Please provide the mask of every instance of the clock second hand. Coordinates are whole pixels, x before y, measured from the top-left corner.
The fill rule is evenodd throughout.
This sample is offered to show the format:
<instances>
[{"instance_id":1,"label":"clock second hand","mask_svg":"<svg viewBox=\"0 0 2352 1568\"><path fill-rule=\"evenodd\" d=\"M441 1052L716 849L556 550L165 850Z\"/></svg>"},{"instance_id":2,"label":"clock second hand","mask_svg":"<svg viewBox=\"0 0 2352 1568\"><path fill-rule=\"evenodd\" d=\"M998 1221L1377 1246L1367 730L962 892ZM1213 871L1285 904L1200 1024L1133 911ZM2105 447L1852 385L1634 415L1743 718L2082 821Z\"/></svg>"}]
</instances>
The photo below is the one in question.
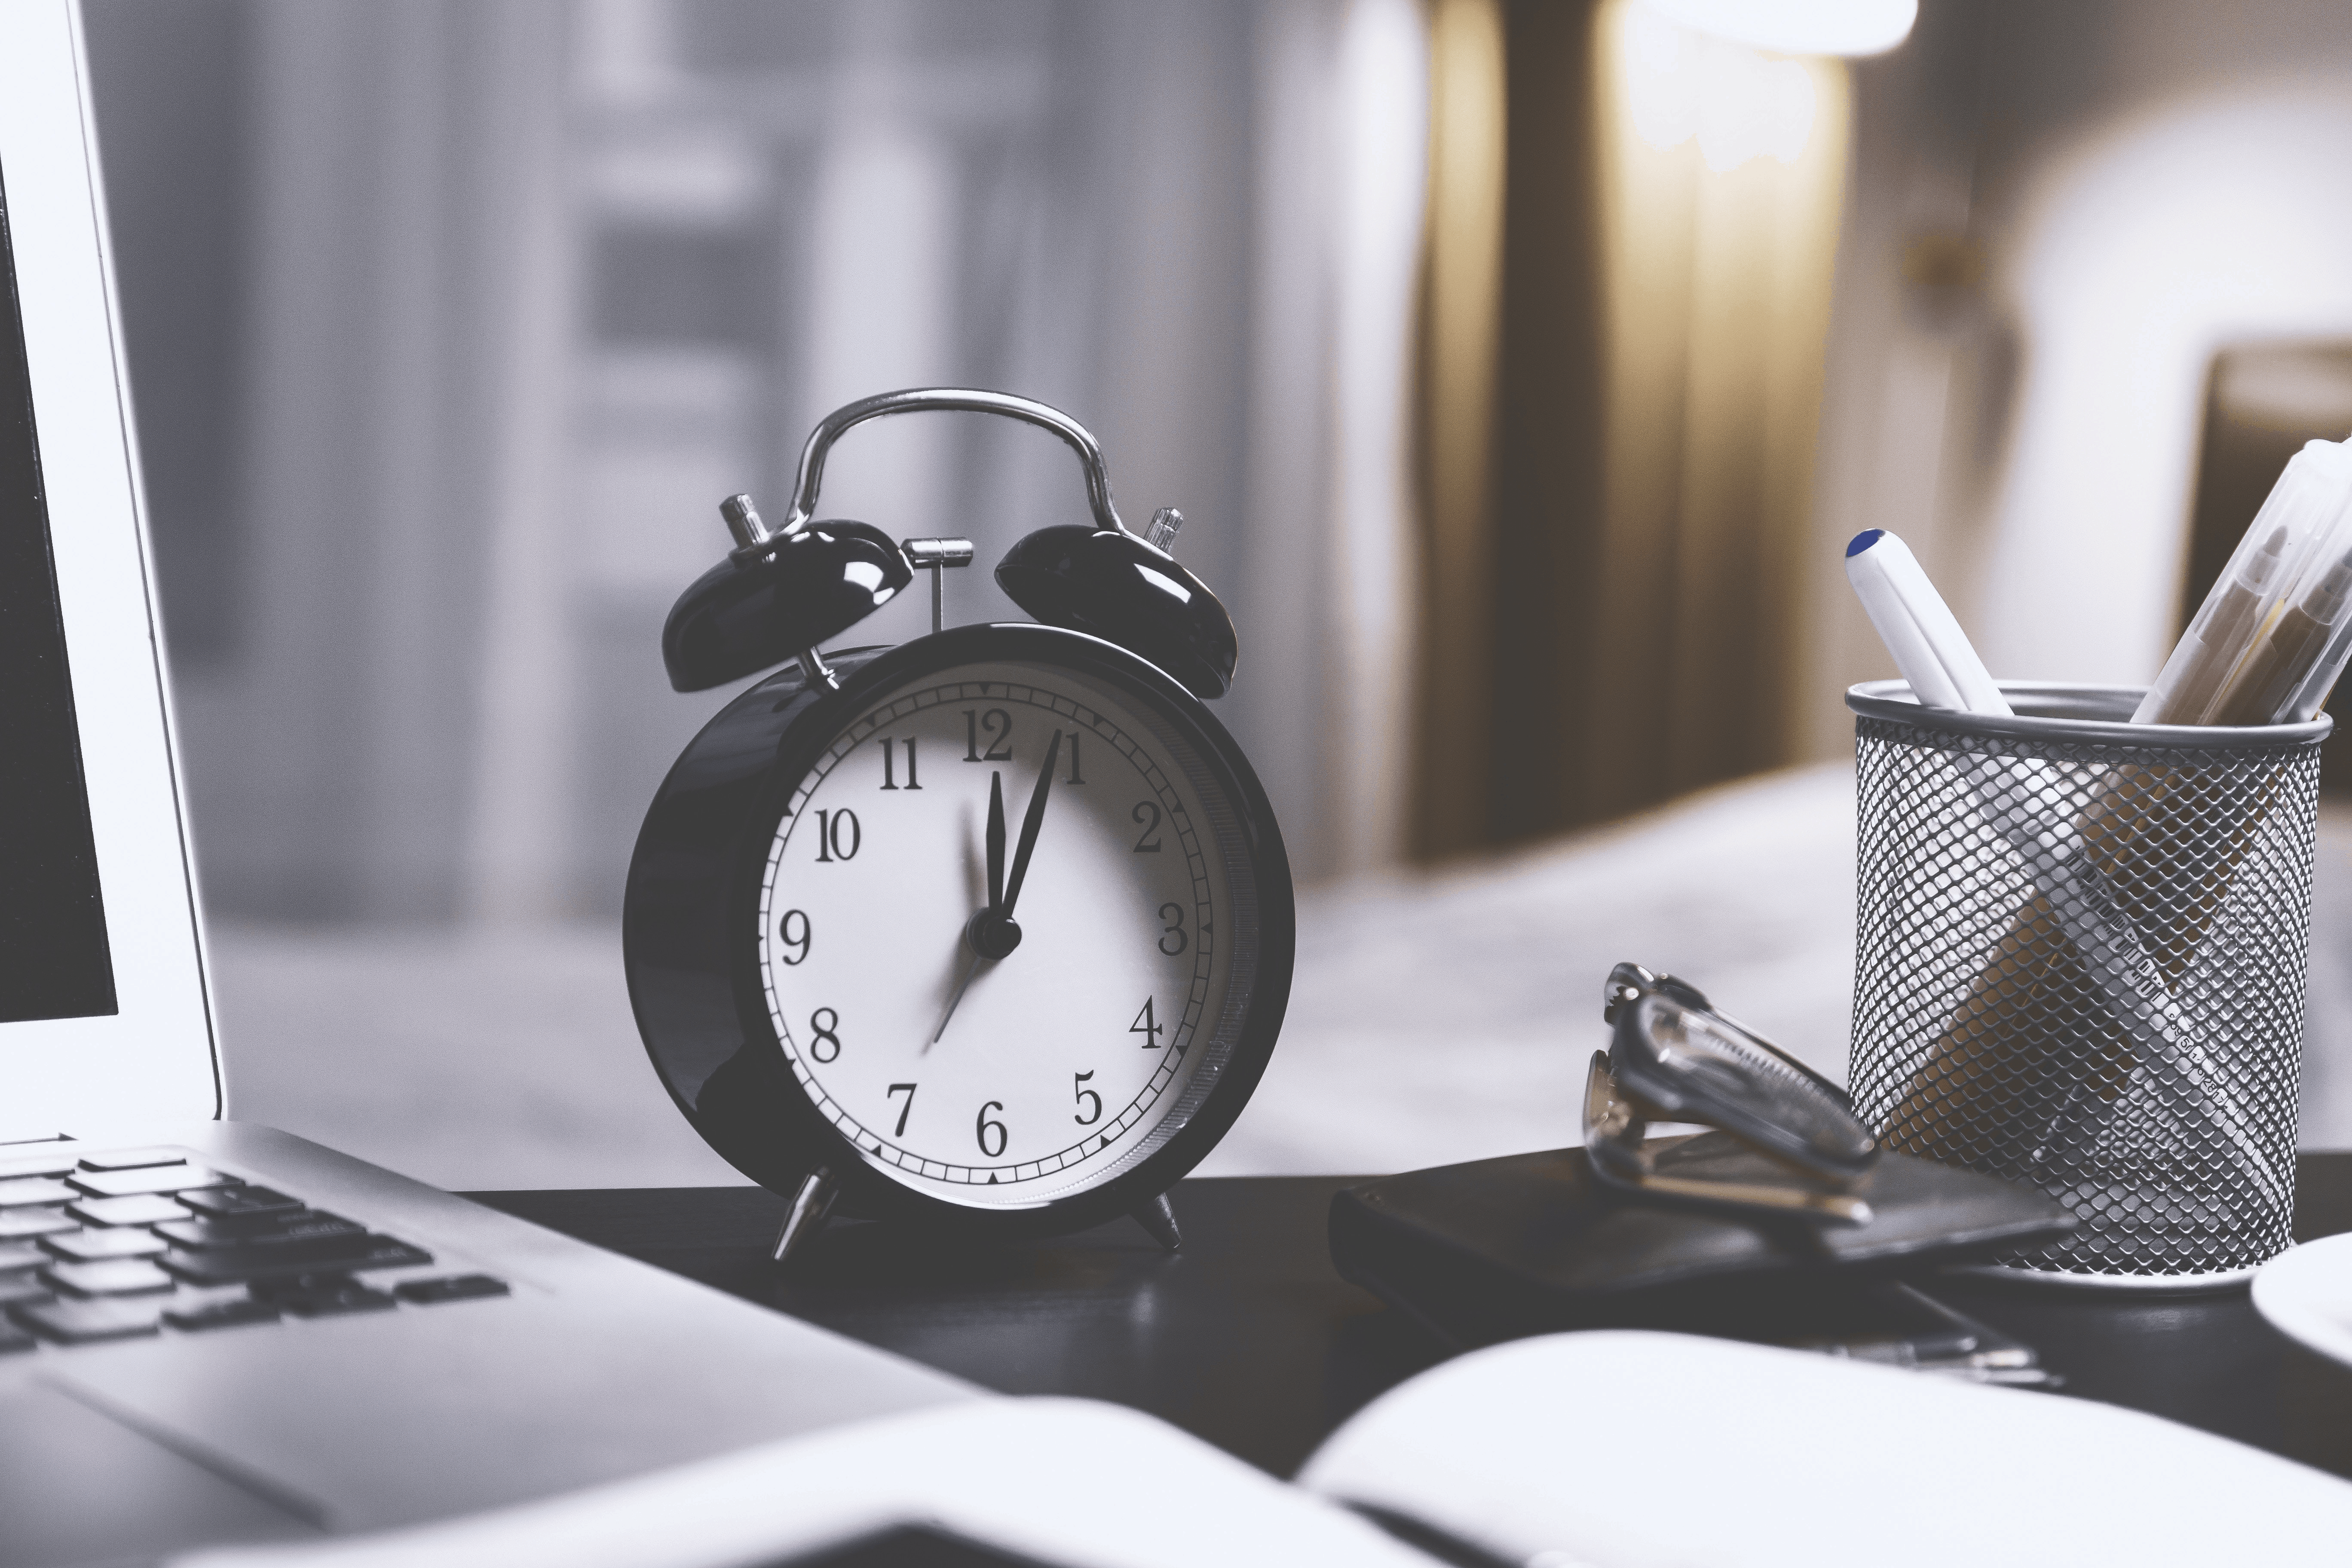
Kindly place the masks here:
<instances>
[{"instance_id":1,"label":"clock second hand","mask_svg":"<svg viewBox=\"0 0 2352 1568\"><path fill-rule=\"evenodd\" d=\"M968 923L964 934L971 953L933 1037L922 1047L924 1053L940 1041L977 971L980 959L1001 960L1019 946L1022 933L1012 915L1036 842L1057 763L1062 731L1055 730L1027 808L1008 884L1003 875L1004 820L1000 774L992 773L987 842L990 904Z\"/></svg>"}]
</instances>

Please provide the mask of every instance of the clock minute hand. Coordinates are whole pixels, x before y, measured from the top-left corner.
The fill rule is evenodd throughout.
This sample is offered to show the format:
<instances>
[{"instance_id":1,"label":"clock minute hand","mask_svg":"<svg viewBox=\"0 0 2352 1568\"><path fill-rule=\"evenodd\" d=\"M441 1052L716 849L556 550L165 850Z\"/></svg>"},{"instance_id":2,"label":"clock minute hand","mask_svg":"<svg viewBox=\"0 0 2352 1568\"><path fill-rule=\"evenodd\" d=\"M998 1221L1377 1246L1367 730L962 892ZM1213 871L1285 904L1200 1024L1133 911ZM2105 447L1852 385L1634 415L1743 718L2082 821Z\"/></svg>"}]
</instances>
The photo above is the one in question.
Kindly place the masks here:
<instances>
[{"instance_id":1,"label":"clock minute hand","mask_svg":"<svg viewBox=\"0 0 2352 1568\"><path fill-rule=\"evenodd\" d=\"M1001 910L1001 918L1009 920L1022 888L1039 832L1057 762L1062 731L1055 730L1027 809Z\"/></svg>"}]
</instances>

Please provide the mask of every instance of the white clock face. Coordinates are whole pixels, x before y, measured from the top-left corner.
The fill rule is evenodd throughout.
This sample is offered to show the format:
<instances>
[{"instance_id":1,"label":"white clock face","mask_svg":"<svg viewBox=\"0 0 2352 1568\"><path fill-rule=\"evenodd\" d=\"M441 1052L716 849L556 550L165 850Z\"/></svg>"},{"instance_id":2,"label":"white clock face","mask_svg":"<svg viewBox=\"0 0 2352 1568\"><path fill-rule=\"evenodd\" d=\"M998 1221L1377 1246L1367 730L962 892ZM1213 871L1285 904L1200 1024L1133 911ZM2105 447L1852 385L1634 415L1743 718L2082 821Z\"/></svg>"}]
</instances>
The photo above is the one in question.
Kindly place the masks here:
<instances>
[{"instance_id":1,"label":"white clock face","mask_svg":"<svg viewBox=\"0 0 2352 1568\"><path fill-rule=\"evenodd\" d=\"M897 688L843 731L792 795L769 851L759 899L759 955L771 1020L803 1092L870 1164L904 1184L946 1201L982 1207L1026 1208L1102 1184L1160 1146L1206 1091L1223 1053L1233 944L1228 862L1211 825L1235 820L1230 804L1170 727L1105 683L1057 667L1013 661L967 665ZM992 781L1001 794L1003 920L974 921L992 905L988 855ZM1042 776L1047 780L1029 857L1019 852ZM977 950L1003 946L1008 921L1020 938L1002 957Z\"/></svg>"}]
</instances>

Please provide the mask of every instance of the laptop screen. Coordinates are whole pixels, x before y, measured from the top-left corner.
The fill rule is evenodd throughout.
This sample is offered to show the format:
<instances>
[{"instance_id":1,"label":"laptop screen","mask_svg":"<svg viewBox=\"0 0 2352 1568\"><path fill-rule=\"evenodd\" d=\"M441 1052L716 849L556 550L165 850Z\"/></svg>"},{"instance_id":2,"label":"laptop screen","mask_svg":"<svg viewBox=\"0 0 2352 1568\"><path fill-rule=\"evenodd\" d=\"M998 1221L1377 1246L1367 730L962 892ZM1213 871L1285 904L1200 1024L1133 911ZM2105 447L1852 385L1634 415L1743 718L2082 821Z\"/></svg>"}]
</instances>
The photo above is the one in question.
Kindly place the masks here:
<instances>
[{"instance_id":1,"label":"laptop screen","mask_svg":"<svg viewBox=\"0 0 2352 1568\"><path fill-rule=\"evenodd\" d=\"M0 750L0 1023L116 1014L117 1003L40 465L4 174L0 174L0 734L8 738Z\"/></svg>"},{"instance_id":2,"label":"laptop screen","mask_svg":"<svg viewBox=\"0 0 2352 1568\"><path fill-rule=\"evenodd\" d=\"M150 589L137 473L137 447L106 265L106 210L79 58L79 11L71 0L0 0L0 1141L208 1118L221 1112L223 1089L203 966L201 928L171 734L171 693Z\"/></svg>"}]
</instances>

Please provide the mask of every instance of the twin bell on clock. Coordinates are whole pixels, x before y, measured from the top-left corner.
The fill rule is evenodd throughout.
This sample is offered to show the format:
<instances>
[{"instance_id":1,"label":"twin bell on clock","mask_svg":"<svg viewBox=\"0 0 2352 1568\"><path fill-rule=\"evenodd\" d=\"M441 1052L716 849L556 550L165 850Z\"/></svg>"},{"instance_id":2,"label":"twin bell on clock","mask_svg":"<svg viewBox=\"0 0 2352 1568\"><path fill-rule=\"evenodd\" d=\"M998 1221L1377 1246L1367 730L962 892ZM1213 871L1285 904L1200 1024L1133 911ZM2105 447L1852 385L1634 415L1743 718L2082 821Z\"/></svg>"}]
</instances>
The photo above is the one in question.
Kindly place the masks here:
<instances>
[{"instance_id":1,"label":"twin bell on clock","mask_svg":"<svg viewBox=\"0 0 2352 1568\"><path fill-rule=\"evenodd\" d=\"M1295 943L1293 889L1280 834L1255 771L1204 702L1227 691L1235 668L1235 631L1217 596L1169 552L1181 518L1164 508L1140 537L1119 520L1098 444L1078 423L1046 405L992 391L923 388L862 399L820 421L803 450L790 514L772 531L743 495L720 506L737 547L677 601L662 636L672 686L690 692L771 672L728 702L677 758L649 808L630 868L624 913L625 959L634 1011L655 1067L690 1124L738 1170L790 1200L774 1253L781 1263L835 1215L967 1238L1075 1231L1129 1214L1168 1248L1180 1243L1166 1192L1228 1131L1264 1072L1287 1002ZM877 416L939 410L1001 415L1050 430L1077 453L1094 522L1034 531L997 565L997 583L1035 622L943 626L944 570L971 561L966 539L897 539L878 526L814 515L827 453L845 430ZM820 649L912 584L918 568L931 570L933 631L901 646Z\"/></svg>"}]
</instances>

